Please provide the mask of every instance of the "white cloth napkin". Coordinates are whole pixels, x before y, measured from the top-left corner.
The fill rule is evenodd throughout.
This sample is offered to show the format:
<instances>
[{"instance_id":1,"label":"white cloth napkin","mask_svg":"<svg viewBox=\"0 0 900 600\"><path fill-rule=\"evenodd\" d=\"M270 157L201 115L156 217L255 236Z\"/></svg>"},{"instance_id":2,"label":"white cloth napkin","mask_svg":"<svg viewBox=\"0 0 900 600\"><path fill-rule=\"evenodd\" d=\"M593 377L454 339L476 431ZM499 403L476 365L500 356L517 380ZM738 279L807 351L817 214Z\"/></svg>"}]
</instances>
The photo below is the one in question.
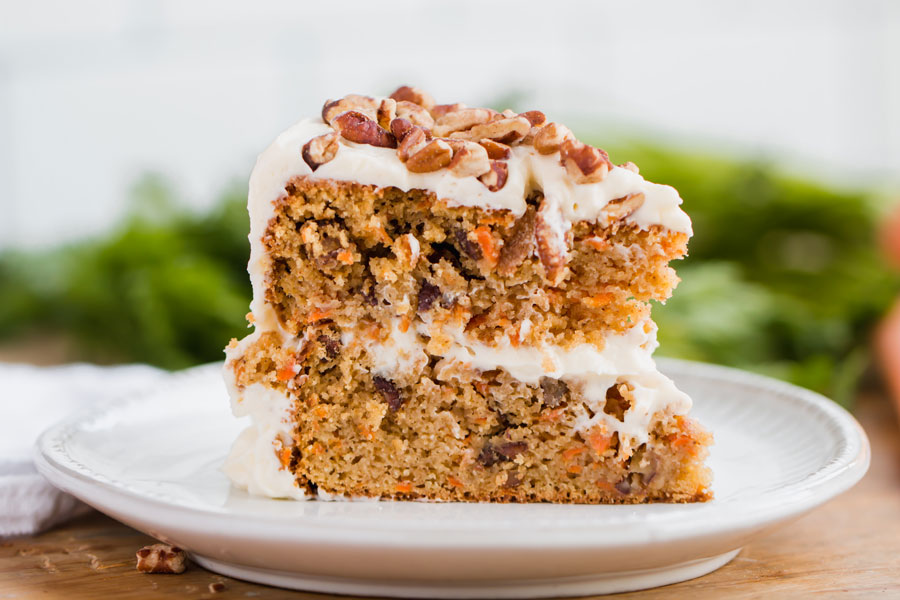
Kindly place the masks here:
<instances>
[{"instance_id":1,"label":"white cloth napkin","mask_svg":"<svg viewBox=\"0 0 900 600\"><path fill-rule=\"evenodd\" d=\"M87 507L72 497L57 490L38 474L33 464L33 448L38 435L49 426L73 413L94 405L101 404L156 383L168 374L164 371L144 365L105 367L83 364L75 364L56 367L37 367L28 365L0 363L0 537L34 533L86 511Z\"/></svg>"}]
</instances>

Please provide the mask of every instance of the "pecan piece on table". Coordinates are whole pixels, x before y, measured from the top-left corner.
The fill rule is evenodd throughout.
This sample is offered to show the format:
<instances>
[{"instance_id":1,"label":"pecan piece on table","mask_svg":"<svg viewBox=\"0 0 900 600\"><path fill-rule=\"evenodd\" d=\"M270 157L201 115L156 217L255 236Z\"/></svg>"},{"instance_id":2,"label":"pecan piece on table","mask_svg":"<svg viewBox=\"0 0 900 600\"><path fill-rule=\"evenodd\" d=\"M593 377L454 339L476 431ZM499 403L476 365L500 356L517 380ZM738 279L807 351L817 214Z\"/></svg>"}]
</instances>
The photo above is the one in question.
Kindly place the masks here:
<instances>
[{"instance_id":1,"label":"pecan piece on table","mask_svg":"<svg viewBox=\"0 0 900 600\"><path fill-rule=\"evenodd\" d=\"M141 548L136 554L137 560L136 567L139 572L143 573L166 574L179 574L185 571L186 554L182 549L168 544L157 543L152 545Z\"/></svg>"}]
</instances>

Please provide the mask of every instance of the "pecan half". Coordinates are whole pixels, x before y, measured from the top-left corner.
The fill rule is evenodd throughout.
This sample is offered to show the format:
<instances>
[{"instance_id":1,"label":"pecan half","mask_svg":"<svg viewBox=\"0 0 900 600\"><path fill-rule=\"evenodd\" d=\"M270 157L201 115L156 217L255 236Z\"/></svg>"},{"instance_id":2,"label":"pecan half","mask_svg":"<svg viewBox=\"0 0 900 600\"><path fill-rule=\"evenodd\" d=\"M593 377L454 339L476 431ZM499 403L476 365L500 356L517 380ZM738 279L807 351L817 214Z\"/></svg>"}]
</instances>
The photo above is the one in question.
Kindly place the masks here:
<instances>
[{"instance_id":1,"label":"pecan half","mask_svg":"<svg viewBox=\"0 0 900 600\"><path fill-rule=\"evenodd\" d=\"M396 113L398 117L407 119L415 125L421 126L430 129L434 126L434 119L427 109L417 104L406 101L399 101L397 104Z\"/></svg>"},{"instance_id":2,"label":"pecan half","mask_svg":"<svg viewBox=\"0 0 900 600\"><path fill-rule=\"evenodd\" d=\"M505 161L491 160L491 170L479 177L479 180L487 187L489 191L496 192L504 187L508 178L508 167Z\"/></svg>"},{"instance_id":3,"label":"pecan half","mask_svg":"<svg viewBox=\"0 0 900 600\"><path fill-rule=\"evenodd\" d=\"M390 123L398 116L397 112L398 106L398 102L390 98L382 100L378 107L376 115L378 124L384 129L390 131Z\"/></svg>"},{"instance_id":4,"label":"pecan half","mask_svg":"<svg viewBox=\"0 0 900 600\"><path fill-rule=\"evenodd\" d=\"M511 154L511 149L508 145L488 139L481 139L478 143L484 147L488 154L488 157L492 160L505 160L509 158Z\"/></svg>"},{"instance_id":5,"label":"pecan half","mask_svg":"<svg viewBox=\"0 0 900 600\"><path fill-rule=\"evenodd\" d=\"M339 143L338 134L332 132L311 139L302 147L301 156L305 163L314 171L320 166L332 160L335 156L339 148Z\"/></svg>"},{"instance_id":6,"label":"pecan half","mask_svg":"<svg viewBox=\"0 0 900 600\"><path fill-rule=\"evenodd\" d=\"M612 166L605 151L572 139L567 139L560 146L560 162L566 169L568 173L576 183L582 184L599 182L603 180Z\"/></svg>"},{"instance_id":7,"label":"pecan half","mask_svg":"<svg viewBox=\"0 0 900 600\"><path fill-rule=\"evenodd\" d=\"M378 102L371 97L352 94L338 100L328 100L323 106L321 115L323 120L330 125L333 125L333 120L342 113L349 111L356 111L364 114L370 118L375 119L378 106Z\"/></svg>"},{"instance_id":8,"label":"pecan half","mask_svg":"<svg viewBox=\"0 0 900 600\"><path fill-rule=\"evenodd\" d=\"M435 102L432 96L426 92L418 88L409 86L401 86L390 95L391 98L399 102L404 101L416 104L428 110L434 107Z\"/></svg>"},{"instance_id":9,"label":"pecan half","mask_svg":"<svg viewBox=\"0 0 900 600\"><path fill-rule=\"evenodd\" d=\"M451 111L441 116L436 118L433 130L434 135L440 137L445 137L455 132L469 129L480 124L486 123L492 118L494 113L491 110L483 108L462 108L457 110Z\"/></svg>"},{"instance_id":10,"label":"pecan half","mask_svg":"<svg viewBox=\"0 0 900 600\"><path fill-rule=\"evenodd\" d=\"M603 212L607 218L607 223L611 224L616 221L627 218L641 207L645 200L644 193L636 193L617 199L611 201L604 207Z\"/></svg>"},{"instance_id":11,"label":"pecan half","mask_svg":"<svg viewBox=\"0 0 900 600\"><path fill-rule=\"evenodd\" d=\"M185 566L186 556L183 550L177 547L166 544L158 543L140 549L136 554L137 560L136 567L139 572L145 573L168 574L179 574L185 571Z\"/></svg>"},{"instance_id":12,"label":"pecan half","mask_svg":"<svg viewBox=\"0 0 900 600\"><path fill-rule=\"evenodd\" d=\"M535 220L535 207L529 206L524 214L514 224L500 251L497 267L498 273L505 276L512 274L516 269L533 250L534 246Z\"/></svg>"},{"instance_id":13,"label":"pecan half","mask_svg":"<svg viewBox=\"0 0 900 600\"><path fill-rule=\"evenodd\" d=\"M568 253L567 230L558 203L545 197L541 203L536 215L535 226L535 238L539 257L544 268L546 279L554 286L560 284L567 272Z\"/></svg>"},{"instance_id":14,"label":"pecan half","mask_svg":"<svg viewBox=\"0 0 900 600\"><path fill-rule=\"evenodd\" d=\"M384 129L364 114L357 111L347 111L335 117L332 124L341 136L350 141L358 143L381 147L396 148L397 142L395 136Z\"/></svg>"},{"instance_id":15,"label":"pecan half","mask_svg":"<svg viewBox=\"0 0 900 600\"><path fill-rule=\"evenodd\" d=\"M486 139L505 144L512 144L522 139L532 128L527 118L518 116L503 118L480 124L476 124L469 129L461 131L456 131L450 134L452 138L474 141Z\"/></svg>"},{"instance_id":16,"label":"pecan half","mask_svg":"<svg viewBox=\"0 0 900 600\"><path fill-rule=\"evenodd\" d=\"M398 156L402 162L407 162L410 157L424 148L428 141L428 137L426 132L422 127L411 126L403 136L398 148Z\"/></svg>"},{"instance_id":17,"label":"pecan half","mask_svg":"<svg viewBox=\"0 0 900 600\"><path fill-rule=\"evenodd\" d=\"M438 139L434 139L416 152L410 155L406 162L407 169L411 172L416 173L424 173L436 171L448 165L452 159L453 151L450 145L445 141Z\"/></svg>"},{"instance_id":18,"label":"pecan half","mask_svg":"<svg viewBox=\"0 0 900 600\"><path fill-rule=\"evenodd\" d=\"M486 173L491 170L491 163L485 148L478 144L471 142L464 142L463 146L454 152L453 157L448 165L448 169L457 177L478 176Z\"/></svg>"},{"instance_id":19,"label":"pecan half","mask_svg":"<svg viewBox=\"0 0 900 600\"><path fill-rule=\"evenodd\" d=\"M557 123L551 122L540 129L534 136L533 145L538 152L543 155L552 154L559 151L561 144L565 141L574 137L571 131L563 125Z\"/></svg>"}]
</instances>

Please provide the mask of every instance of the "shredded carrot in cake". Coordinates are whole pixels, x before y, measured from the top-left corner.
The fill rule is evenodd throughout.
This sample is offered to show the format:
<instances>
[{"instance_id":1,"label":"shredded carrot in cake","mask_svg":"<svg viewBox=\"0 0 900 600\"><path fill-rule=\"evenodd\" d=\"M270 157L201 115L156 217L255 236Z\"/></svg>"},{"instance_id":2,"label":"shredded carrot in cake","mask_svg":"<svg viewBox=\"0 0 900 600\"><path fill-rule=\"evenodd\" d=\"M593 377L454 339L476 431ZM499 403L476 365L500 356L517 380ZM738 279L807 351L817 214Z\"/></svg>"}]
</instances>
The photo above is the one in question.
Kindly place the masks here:
<instances>
[{"instance_id":1,"label":"shredded carrot in cake","mask_svg":"<svg viewBox=\"0 0 900 600\"><path fill-rule=\"evenodd\" d=\"M586 305L593 308L600 308L610 304L614 299L614 295L609 292L605 292L596 295L582 298L581 301Z\"/></svg>"},{"instance_id":2,"label":"shredded carrot in cake","mask_svg":"<svg viewBox=\"0 0 900 600\"><path fill-rule=\"evenodd\" d=\"M563 413L565 408L556 408L542 413L539 418L542 421L554 421L558 420Z\"/></svg>"},{"instance_id":3,"label":"shredded carrot in cake","mask_svg":"<svg viewBox=\"0 0 900 600\"><path fill-rule=\"evenodd\" d=\"M573 459L573 458L586 451L586 447L582 446L577 446L579 447L574 447L567 450L562 453L563 460L567 462Z\"/></svg>"},{"instance_id":4,"label":"shredded carrot in cake","mask_svg":"<svg viewBox=\"0 0 900 600\"><path fill-rule=\"evenodd\" d=\"M582 465L578 464L572 464L567 467L567 472L570 473L577 474L581 473L583 469Z\"/></svg>"},{"instance_id":5,"label":"shredded carrot in cake","mask_svg":"<svg viewBox=\"0 0 900 600\"><path fill-rule=\"evenodd\" d=\"M607 434L606 429L603 425L598 425L589 432L587 441L593 450L598 454L602 454L609 447L611 440L611 436Z\"/></svg>"},{"instance_id":6,"label":"shredded carrot in cake","mask_svg":"<svg viewBox=\"0 0 900 600\"><path fill-rule=\"evenodd\" d=\"M333 312L329 309L320 309L316 308L311 311L307 318L307 323L314 323L319 321L324 320L330 317Z\"/></svg>"},{"instance_id":7,"label":"shredded carrot in cake","mask_svg":"<svg viewBox=\"0 0 900 600\"><path fill-rule=\"evenodd\" d=\"M480 247L484 258L492 265L497 263L499 256L499 249L495 243L490 229L483 226L474 228L473 232Z\"/></svg>"},{"instance_id":8,"label":"shredded carrot in cake","mask_svg":"<svg viewBox=\"0 0 900 600\"><path fill-rule=\"evenodd\" d=\"M283 382L287 381L291 379L296 375L295 366L295 360L292 355L285 364L277 371L276 376L278 380Z\"/></svg>"},{"instance_id":9,"label":"shredded carrot in cake","mask_svg":"<svg viewBox=\"0 0 900 600\"><path fill-rule=\"evenodd\" d=\"M366 424L362 424L359 428L360 434L362 437L369 441L374 440L374 433L370 427Z\"/></svg>"},{"instance_id":10,"label":"shredded carrot in cake","mask_svg":"<svg viewBox=\"0 0 900 600\"><path fill-rule=\"evenodd\" d=\"M610 245L608 241L602 238L595 236L584 239L584 242L599 252L607 249Z\"/></svg>"},{"instance_id":11,"label":"shredded carrot in cake","mask_svg":"<svg viewBox=\"0 0 900 600\"><path fill-rule=\"evenodd\" d=\"M344 249L337 254L337 260L343 263L348 265L353 263L354 261L352 253L349 249Z\"/></svg>"},{"instance_id":12,"label":"shredded carrot in cake","mask_svg":"<svg viewBox=\"0 0 900 600\"><path fill-rule=\"evenodd\" d=\"M448 478L448 483L453 486L459 488L465 487L464 486L463 482L455 477L451 476L449 477Z\"/></svg>"},{"instance_id":13,"label":"shredded carrot in cake","mask_svg":"<svg viewBox=\"0 0 900 600\"><path fill-rule=\"evenodd\" d=\"M398 329L403 333L405 333L408 331L410 324L410 318L405 315L401 318Z\"/></svg>"},{"instance_id":14,"label":"shredded carrot in cake","mask_svg":"<svg viewBox=\"0 0 900 600\"><path fill-rule=\"evenodd\" d=\"M395 491L399 493L408 493L412 491L412 484L409 482L400 482L395 487Z\"/></svg>"}]
</instances>

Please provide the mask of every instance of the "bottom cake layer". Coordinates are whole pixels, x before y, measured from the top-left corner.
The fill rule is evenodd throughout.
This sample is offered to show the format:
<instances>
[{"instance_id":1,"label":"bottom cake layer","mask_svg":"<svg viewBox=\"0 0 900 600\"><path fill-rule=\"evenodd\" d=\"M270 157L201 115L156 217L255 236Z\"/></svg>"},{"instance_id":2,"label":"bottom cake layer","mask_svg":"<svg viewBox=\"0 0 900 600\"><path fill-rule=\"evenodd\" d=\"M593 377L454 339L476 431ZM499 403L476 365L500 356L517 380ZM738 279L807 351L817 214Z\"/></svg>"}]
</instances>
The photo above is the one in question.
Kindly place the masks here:
<instances>
[{"instance_id":1,"label":"bottom cake layer","mask_svg":"<svg viewBox=\"0 0 900 600\"><path fill-rule=\"evenodd\" d=\"M647 381L647 373L637 377L622 376L588 382L542 377L533 383L515 379L505 369L475 370L468 365L417 352L403 353L404 369L388 377L378 368L384 357L334 330L322 328L300 340L286 339L275 333L255 334L231 349L225 366L236 414L252 414L255 423L236 443L225 470L237 484L259 494L298 498L369 497L463 501L602 503L688 502L709 500L711 473L704 463L711 436L688 417L636 401L648 386L674 386L660 374L661 381ZM600 403L592 386L603 385Z\"/></svg>"}]
</instances>

